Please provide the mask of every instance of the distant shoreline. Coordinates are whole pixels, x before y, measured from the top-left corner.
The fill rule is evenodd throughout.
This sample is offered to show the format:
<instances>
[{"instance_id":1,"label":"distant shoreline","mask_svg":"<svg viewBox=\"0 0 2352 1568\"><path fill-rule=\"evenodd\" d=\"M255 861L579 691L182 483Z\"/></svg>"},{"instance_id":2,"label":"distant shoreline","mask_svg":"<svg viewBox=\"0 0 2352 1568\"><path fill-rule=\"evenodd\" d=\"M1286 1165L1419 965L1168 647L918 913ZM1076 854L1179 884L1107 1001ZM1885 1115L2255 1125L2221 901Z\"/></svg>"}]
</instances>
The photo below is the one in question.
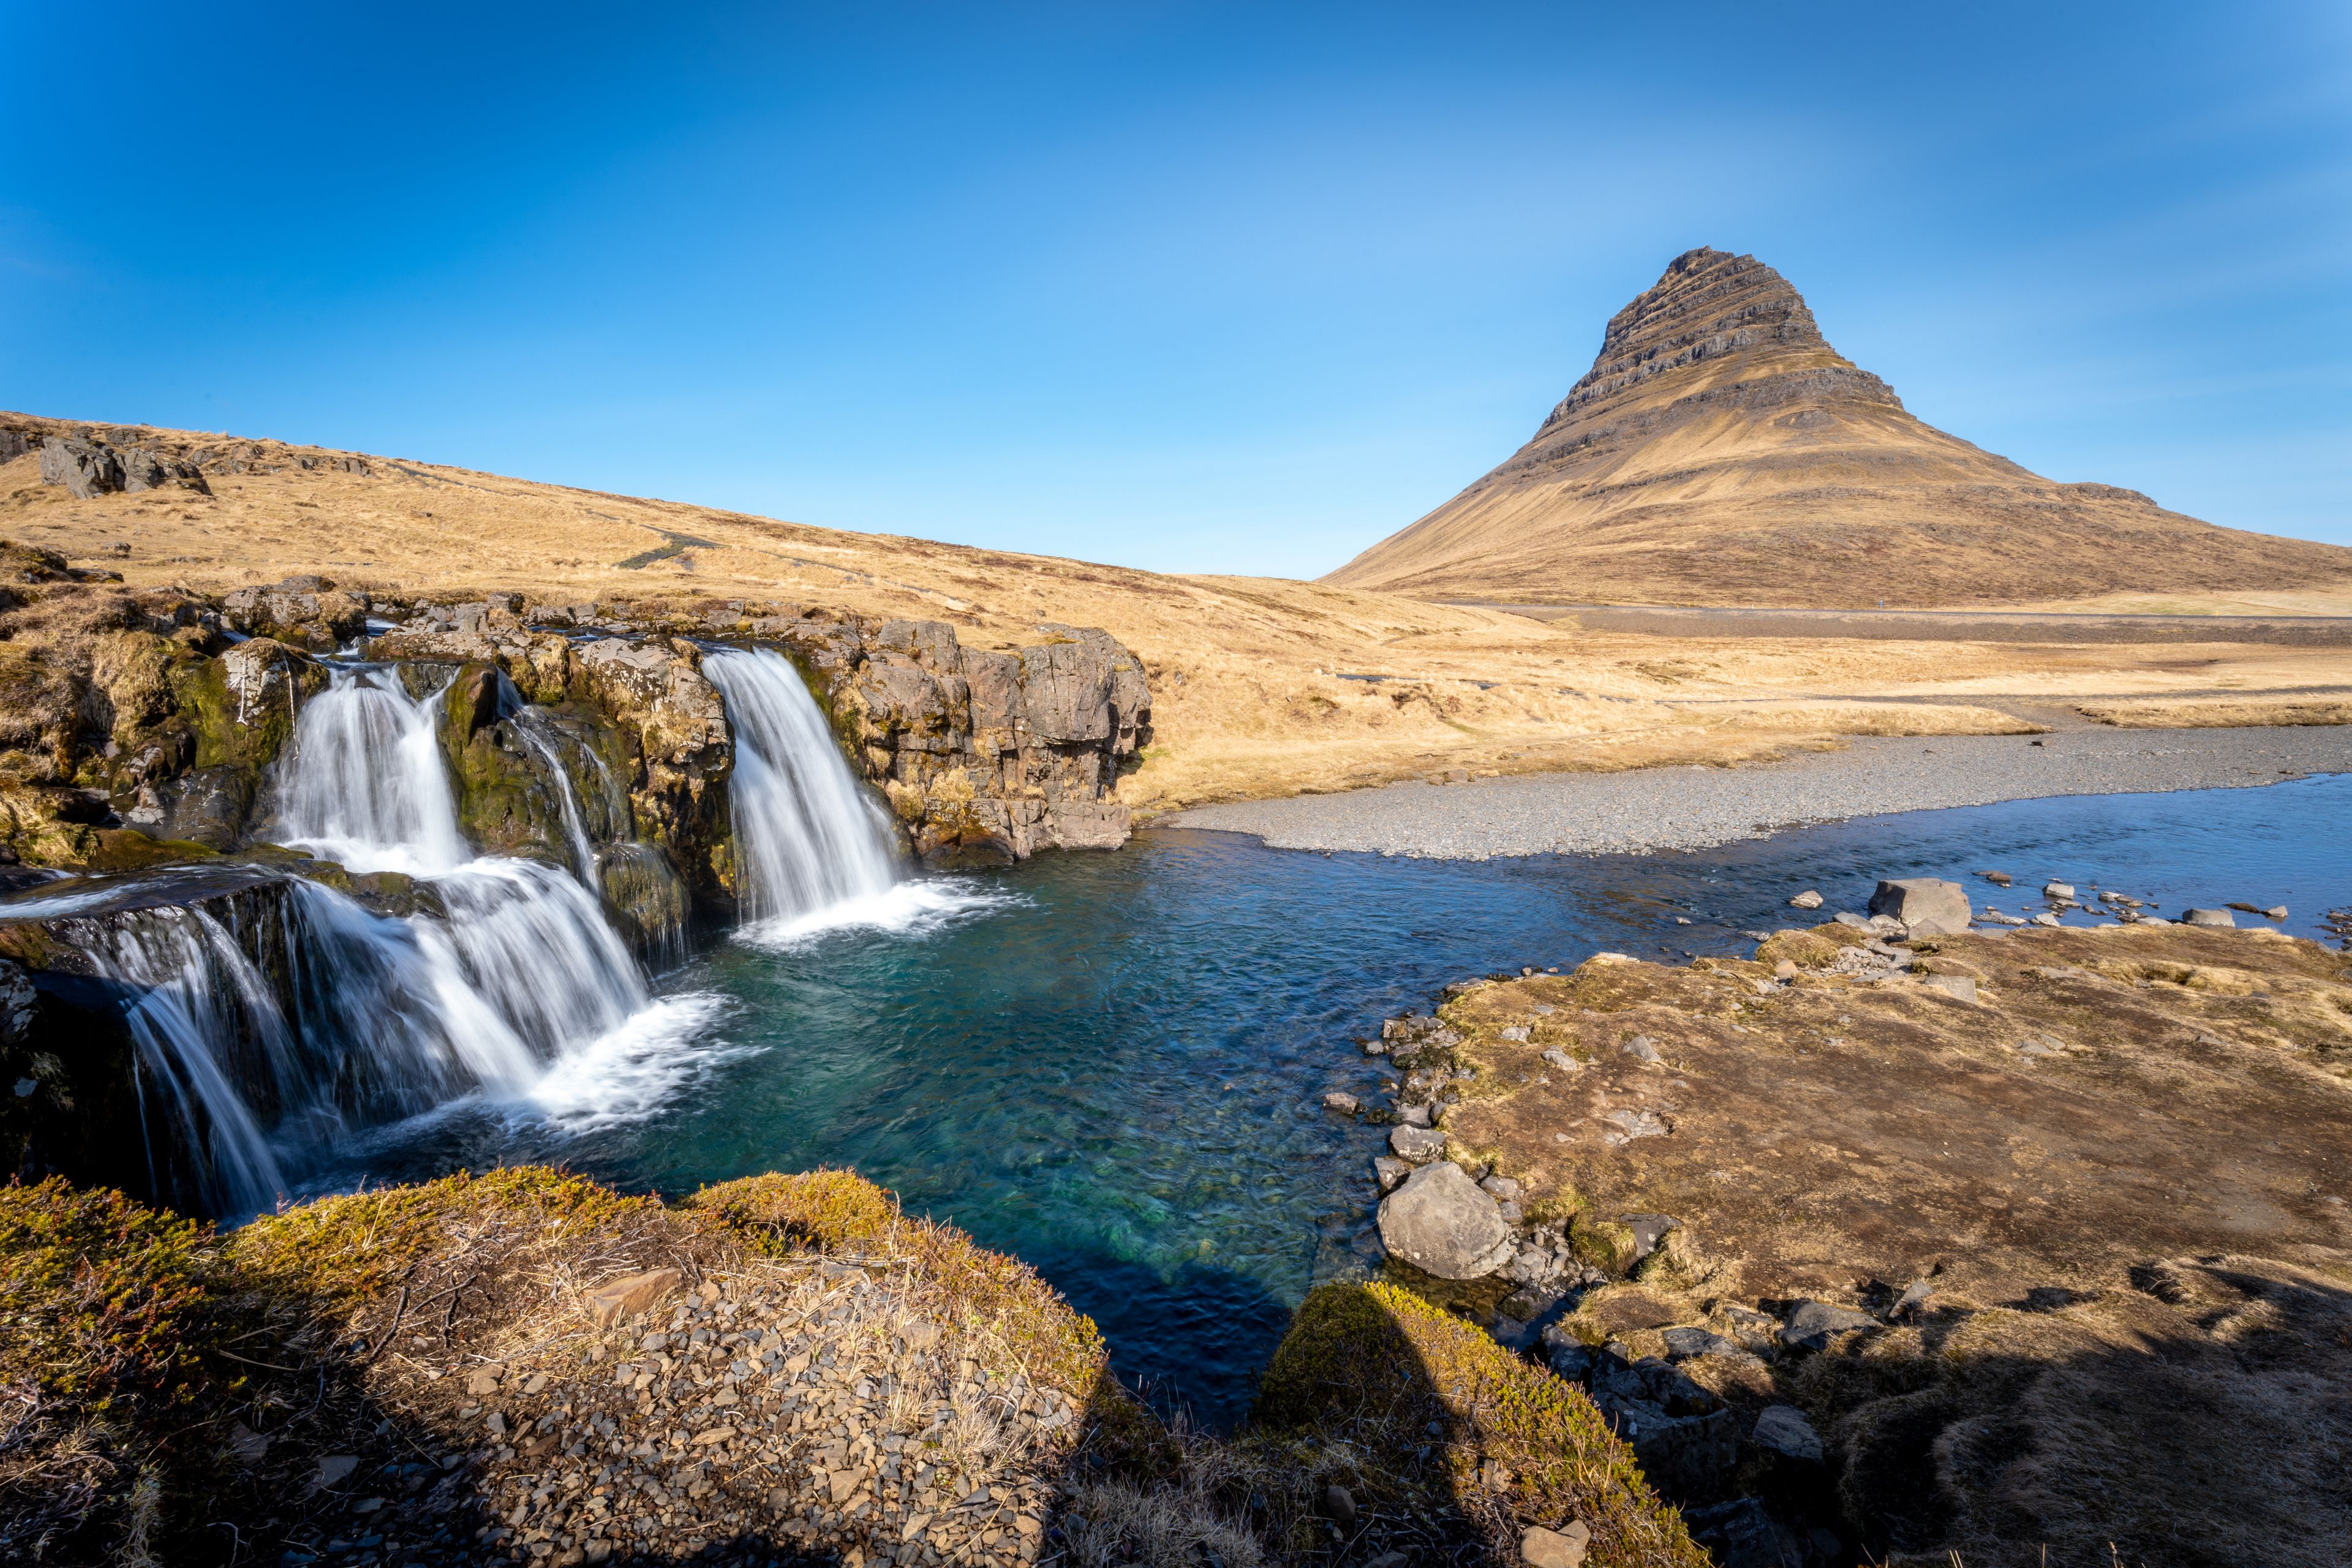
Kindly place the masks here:
<instances>
[{"instance_id":1,"label":"distant shoreline","mask_svg":"<svg viewBox=\"0 0 2352 1568\"><path fill-rule=\"evenodd\" d=\"M2352 772L2352 725L2184 730L2076 730L2039 735L1860 738L1849 748L1732 767L1680 765L1601 773L1551 773L1441 785L1410 783L1340 793L1196 807L1159 820L1159 826L1251 834L1273 847L1474 859L1559 853L1634 853L1707 847L1793 826L1897 812L1985 805L2017 799L2252 786L2322 773Z\"/></svg>"}]
</instances>

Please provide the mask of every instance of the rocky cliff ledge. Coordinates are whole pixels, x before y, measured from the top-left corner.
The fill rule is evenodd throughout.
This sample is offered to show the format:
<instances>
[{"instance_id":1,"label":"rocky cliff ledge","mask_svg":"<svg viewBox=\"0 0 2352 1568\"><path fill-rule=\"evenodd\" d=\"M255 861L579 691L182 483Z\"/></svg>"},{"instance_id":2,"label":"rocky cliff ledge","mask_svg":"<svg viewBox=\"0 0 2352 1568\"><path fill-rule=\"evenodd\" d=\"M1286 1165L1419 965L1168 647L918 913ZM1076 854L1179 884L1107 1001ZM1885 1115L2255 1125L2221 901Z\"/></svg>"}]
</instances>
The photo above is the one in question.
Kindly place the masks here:
<instances>
[{"instance_id":1,"label":"rocky cliff ledge","mask_svg":"<svg viewBox=\"0 0 2352 1568\"><path fill-rule=\"evenodd\" d=\"M450 683L445 742L460 785L467 825L483 848L565 858L549 780L531 781L546 754L502 728L530 704L575 731L580 796L597 794L592 753L625 780L625 822L597 837L656 845L698 897L732 897L725 797L734 747L721 696L700 671L706 651L723 645L773 647L793 658L826 711L851 765L887 796L910 852L930 862L1017 861L1045 847L1116 847L1129 833L1117 784L1150 737L1150 693L1139 660L1101 630L1045 625L1035 645L1003 651L964 647L946 623L876 620L813 606L738 604L690 616L656 606L544 605L508 593L456 602L351 594L315 575L222 595L114 589L41 552L6 545L0 631L0 856L32 865L121 870L244 846L268 812L268 774L301 704L325 681L316 657L341 649L438 673Z\"/></svg>"}]
</instances>

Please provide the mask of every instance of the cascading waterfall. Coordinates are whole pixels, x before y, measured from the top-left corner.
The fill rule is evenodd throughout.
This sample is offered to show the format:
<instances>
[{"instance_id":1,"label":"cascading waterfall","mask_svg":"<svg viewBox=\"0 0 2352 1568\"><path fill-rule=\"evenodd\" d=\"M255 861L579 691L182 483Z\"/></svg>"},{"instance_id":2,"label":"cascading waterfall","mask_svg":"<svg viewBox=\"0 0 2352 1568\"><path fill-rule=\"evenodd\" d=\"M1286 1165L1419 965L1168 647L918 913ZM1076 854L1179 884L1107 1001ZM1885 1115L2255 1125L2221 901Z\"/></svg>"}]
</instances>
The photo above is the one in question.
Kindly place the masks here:
<instances>
[{"instance_id":1,"label":"cascading waterfall","mask_svg":"<svg viewBox=\"0 0 2352 1568\"><path fill-rule=\"evenodd\" d=\"M215 1212L257 1213L287 1187L278 1161L239 1087L236 1049L243 1039L258 1042L271 1068L291 1055L290 1033L266 981L218 922L198 909L168 907L134 912L103 924L88 954L100 972L124 986L133 998L124 1015L142 1076L154 1084L195 1147L205 1205Z\"/></svg>"},{"instance_id":2,"label":"cascading waterfall","mask_svg":"<svg viewBox=\"0 0 2352 1568\"><path fill-rule=\"evenodd\" d=\"M207 1207L232 1218L263 1210L357 1128L401 1119L478 1091L504 1102L539 1097L551 1112L583 1122L633 1112L612 1100L659 1090L676 1073L663 1063L712 1013L707 997L651 998L642 974L592 893L570 874L529 860L470 856L435 723L440 691L412 699L390 671L334 669L328 688L301 710L279 780L280 840L336 860L353 872L398 871L420 879L436 912L394 919L311 880L289 879L276 931L232 932L193 904L92 919L91 959L127 995L126 1017L142 1062L202 1158ZM283 974L275 986L256 954Z\"/></svg>"},{"instance_id":3,"label":"cascading waterfall","mask_svg":"<svg viewBox=\"0 0 2352 1568\"><path fill-rule=\"evenodd\" d=\"M740 914L747 922L805 918L832 906L887 892L898 879L898 858L886 819L851 773L822 712L790 661L774 652L726 650L706 655L702 671L724 697L736 740L730 805L739 866Z\"/></svg>"},{"instance_id":4,"label":"cascading waterfall","mask_svg":"<svg viewBox=\"0 0 2352 1568\"><path fill-rule=\"evenodd\" d=\"M570 773L564 765L556 742L542 731L543 721L526 710L515 716L513 729L518 737L538 756L552 778L577 876L583 886L593 890L597 887L597 856Z\"/></svg>"},{"instance_id":5,"label":"cascading waterfall","mask_svg":"<svg viewBox=\"0 0 2352 1568\"><path fill-rule=\"evenodd\" d=\"M308 703L298 715L293 752L282 770L279 812L283 840L362 872L392 869L419 876L453 869L472 857L459 826L435 721L441 690L421 700L409 698L393 670L333 671L330 688Z\"/></svg>"}]
</instances>

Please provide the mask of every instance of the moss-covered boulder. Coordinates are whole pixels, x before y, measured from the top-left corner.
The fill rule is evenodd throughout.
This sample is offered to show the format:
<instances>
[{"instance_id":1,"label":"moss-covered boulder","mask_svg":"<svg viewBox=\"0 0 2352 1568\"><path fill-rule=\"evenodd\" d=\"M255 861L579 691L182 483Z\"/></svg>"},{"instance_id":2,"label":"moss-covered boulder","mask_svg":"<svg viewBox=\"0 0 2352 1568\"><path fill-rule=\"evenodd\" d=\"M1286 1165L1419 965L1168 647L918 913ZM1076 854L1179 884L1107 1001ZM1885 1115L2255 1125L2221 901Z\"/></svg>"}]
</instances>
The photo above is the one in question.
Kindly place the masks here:
<instances>
[{"instance_id":1,"label":"moss-covered boulder","mask_svg":"<svg viewBox=\"0 0 2352 1568\"><path fill-rule=\"evenodd\" d=\"M1481 1330L1392 1285L1328 1284L1307 1296L1265 1374L1253 1419L1270 1433L1342 1434L1368 1457L1362 1486L1404 1504L1488 1491L1514 1521L1556 1528L1580 1520L1591 1532L1589 1563L1602 1568L1636 1564L1706 1568L1708 1555L1691 1542L1676 1511L1661 1501L1643 1479L1630 1449L1612 1435L1583 1392L1509 1353Z\"/></svg>"}]
</instances>

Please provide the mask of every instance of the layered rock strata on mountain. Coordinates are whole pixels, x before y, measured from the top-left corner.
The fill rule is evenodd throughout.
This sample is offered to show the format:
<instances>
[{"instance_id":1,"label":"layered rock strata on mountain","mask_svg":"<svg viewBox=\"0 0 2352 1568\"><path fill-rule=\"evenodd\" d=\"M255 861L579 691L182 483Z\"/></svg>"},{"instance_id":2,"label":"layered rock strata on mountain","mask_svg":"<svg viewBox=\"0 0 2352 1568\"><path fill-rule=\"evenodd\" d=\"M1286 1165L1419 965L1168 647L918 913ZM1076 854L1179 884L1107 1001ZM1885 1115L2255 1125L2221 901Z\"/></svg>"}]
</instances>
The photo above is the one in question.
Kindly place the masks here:
<instances>
[{"instance_id":1,"label":"layered rock strata on mountain","mask_svg":"<svg viewBox=\"0 0 2352 1568\"><path fill-rule=\"evenodd\" d=\"M1997 604L2085 597L2131 589L2184 593L2305 586L2352 577L2352 549L2223 529L2164 509L2141 493L2104 484L2056 483L1919 421L1884 381L1835 353L1793 286L1756 258L1700 247L1675 258L1657 282L1610 320L1598 358L1522 448L1447 502L1323 579L1337 584L1449 600L1852 606Z\"/></svg>"}]
</instances>

